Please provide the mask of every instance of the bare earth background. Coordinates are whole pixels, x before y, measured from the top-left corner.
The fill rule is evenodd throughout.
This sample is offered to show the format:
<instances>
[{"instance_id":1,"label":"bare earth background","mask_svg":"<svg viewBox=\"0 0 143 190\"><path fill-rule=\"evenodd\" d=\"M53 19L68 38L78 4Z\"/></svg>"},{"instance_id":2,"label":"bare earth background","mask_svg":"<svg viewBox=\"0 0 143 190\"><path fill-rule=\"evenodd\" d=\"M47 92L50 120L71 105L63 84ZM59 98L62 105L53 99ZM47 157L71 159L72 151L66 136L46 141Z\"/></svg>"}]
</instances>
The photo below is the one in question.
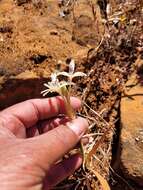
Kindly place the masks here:
<instances>
[{"instance_id":1,"label":"bare earth background","mask_svg":"<svg viewBox=\"0 0 143 190\"><path fill-rule=\"evenodd\" d=\"M68 64L72 58L76 60L76 70L86 73L88 77L77 80L77 87L75 95L80 97L88 106L83 107L81 113L91 119L90 122L93 126L89 133L97 133L97 137L91 138L91 145L96 144L104 133L108 132L95 153L94 158L92 162L94 170L99 172L103 177L109 181L111 189L116 190L130 190L128 189L142 190L143 181L143 140L142 136L143 124L142 118L143 114L143 39L143 2L140 0L123 0L107 0L73 0L69 1L47 0L1 0L0 3L0 110L15 103L31 98L36 98L41 97L40 93L44 88L43 83L49 80L50 74L56 70L63 70L67 71ZM80 170L57 187L63 189L103 189L96 180L90 179L90 171L89 178L85 177L83 171ZM101 118L96 115L92 109L99 114ZM106 126L104 120L110 124ZM112 129L108 128L112 125Z\"/></svg>"}]
</instances>

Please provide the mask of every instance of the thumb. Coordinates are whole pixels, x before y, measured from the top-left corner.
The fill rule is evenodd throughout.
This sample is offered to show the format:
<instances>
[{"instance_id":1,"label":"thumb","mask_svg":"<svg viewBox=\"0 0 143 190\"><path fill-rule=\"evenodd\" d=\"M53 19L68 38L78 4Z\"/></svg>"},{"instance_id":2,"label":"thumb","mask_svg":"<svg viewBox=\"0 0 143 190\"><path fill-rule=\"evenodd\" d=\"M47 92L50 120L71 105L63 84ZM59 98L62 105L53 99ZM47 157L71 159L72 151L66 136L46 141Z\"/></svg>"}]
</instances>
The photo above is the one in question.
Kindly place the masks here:
<instances>
[{"instance_id":1,"label":"thumb","mask_svg":"<svg viewBox=\"0 0 143 190\"><path fill-rule=\"evenodd\" d=\"M35 153L37 154L35 155L38 159L39 163L43 163L43 167L46 169L48 169L44 167L47 167L52 164L59 160L59 159L75 146L81 138L87 129L88 127L88 121L83 118L79 117L67 123L65 124L67 125L61 125L58 127L50 131L49 132L39 136L31 139L32 143L32 146L36 148Z\"/></svg>"}]
</instances>

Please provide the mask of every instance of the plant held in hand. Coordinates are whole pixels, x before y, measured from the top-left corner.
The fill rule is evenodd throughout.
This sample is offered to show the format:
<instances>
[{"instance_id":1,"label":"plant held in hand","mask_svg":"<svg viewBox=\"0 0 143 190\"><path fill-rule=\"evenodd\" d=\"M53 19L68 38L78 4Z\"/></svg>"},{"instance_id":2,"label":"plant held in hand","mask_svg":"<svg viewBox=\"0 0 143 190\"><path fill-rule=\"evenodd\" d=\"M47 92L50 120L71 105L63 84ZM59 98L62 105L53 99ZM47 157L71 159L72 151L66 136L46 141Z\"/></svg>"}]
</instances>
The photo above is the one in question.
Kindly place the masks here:
<instances>
[{"instance_id":1,"label":"plant held in hand","mask_svg":"<svg viewBox=\"0 0 143 190\"><path fill-rule=\"evenodd\" d=\"M49 89L47 89L41 92L43 95L44 96L51 92L56 92L63 97L65 104L66 110L66 114L70 119L74 119L76 116L76 115L70 103L71 90L73 85L75 85L76 84L72 82L75 77L82 77L86 76L86 74L82 72L74 72L75 70L75 63L73 59L72 59L69 65L69 72L60 72L51 74L51 82L46 83L43 85ZM58 77L60 76L64 76L67 77L67 81L59 81Z\"/></svg>"},{"instance_id":2,"label":"plant held in hand","mask_svg":"<svg viewBox=\"0 0 143 190\"><path fill-rule=\"evenodd\" d=\"M75 70L75 61L72 59L69 65L69 72L60 72L51 74L51 82L46 83L43 85L49 89L47 89L41 92L43 95L44 96L51 92L57 92L64 100L66 111L66 115L67 115L70 120L71 118L71 120L76 118L76 114L71 105L70 100L72 86L76 84L72 82L75 77L85 77L86 75L85 73L81 72L74 72ZM85 159L83 147L82 143L80 141L80 149L83 156L83 169L84 167ZM59 81L58 77L60 76L64 76L67 77L67 81Z\"/></svg>"}]
</instances>

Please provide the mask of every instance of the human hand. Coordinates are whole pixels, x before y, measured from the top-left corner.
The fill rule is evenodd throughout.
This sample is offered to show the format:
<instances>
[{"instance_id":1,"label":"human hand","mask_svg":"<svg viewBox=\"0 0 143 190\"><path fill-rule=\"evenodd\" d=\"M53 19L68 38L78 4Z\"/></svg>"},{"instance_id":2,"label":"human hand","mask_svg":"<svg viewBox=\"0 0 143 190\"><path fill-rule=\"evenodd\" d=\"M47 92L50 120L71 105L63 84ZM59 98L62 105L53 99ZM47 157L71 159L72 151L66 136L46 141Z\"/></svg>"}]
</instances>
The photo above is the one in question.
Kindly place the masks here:
<instances>
[{"instance_id":1,"label":"human hand","mask_svg":"<svg viewBox=\"0 0 143 190\"><path fill-rule=\"evenodd\" d=\"M73 173L82 163L82 159L80 155L75 155L67 159L57 163L63 156L77 144L88 127L88 122L84 119L79 117L70 122L66 117L64 120L59 118L59 114L64 114L65 112L64 102L62 98L58 96L58 97L49 98L45 99L34 99L23 102L10 107L0 112L0 190L45 190L49 189L61 181L69 175ZM71 104L76 111L80 106L80 101L76 98L71 98ZM40 136L39 133L43 133Z\"/></svg>"}]
</instances>

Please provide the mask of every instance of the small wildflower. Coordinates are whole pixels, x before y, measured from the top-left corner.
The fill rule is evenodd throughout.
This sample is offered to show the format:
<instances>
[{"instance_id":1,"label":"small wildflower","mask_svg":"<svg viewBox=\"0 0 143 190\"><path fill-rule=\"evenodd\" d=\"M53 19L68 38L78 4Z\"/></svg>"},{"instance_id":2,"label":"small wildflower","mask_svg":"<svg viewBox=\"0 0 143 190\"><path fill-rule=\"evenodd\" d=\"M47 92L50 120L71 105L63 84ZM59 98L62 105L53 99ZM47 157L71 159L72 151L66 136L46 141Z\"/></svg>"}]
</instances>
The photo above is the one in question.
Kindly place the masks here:
<instances>
[{"instance_id":1,"label":"small wildflower","mask_svg":"<svg viewBox=\"0 0 143 190\"><path fill-rule=\"evenodd\" d=\"M42 93L44 97L46 95L50 92L56 92L60 95L61 95L64 101L65 107L65 111L68 118L72 120L76 118L76 114L75 111L72 106L70 100L72 84L73 85L75 84L72 82L73 78L78 77L88 76L84 73L80 72L74 72L75 70L75 63L73 59L72 59L69 65L69 72L58 72L51 74L51 81L47 83L44 83L44 85L47 89L41 92L41 95ZM69 79L66 81L59 81L58 76L62 76L61 75L65 76ZM81 152L83 155L83 159L84 161L84 151L82 143L80 141L80 148ZM85 162L83 161L83 166ZM62 61L58 62L61 63L61 62Z\"/></svg>"},{"instance_id":2,"label":"small wildflower","mask_svg":"<svg viewBox=\"0 0 143 190\"><path fill-rule=\"evenodd\" d=\"M44 82L44 86L48 88L48 89L45 90L40 93L44 95L42 96L44 96L51 92L56 92L60 94L61 96L61 90L64 86L65 87L69 85L67 82L63 81L59 81L57 77L57 75L58 74L55 73L51 74L51 82L45 83Z\"/></svg>"},{"instance_id":3,"label":"small wildflower","mask_svg":"<svg viewBox=\"0 0 143 190\"><path fill-rule=\"evenodd\" d=\"M126 21L127 19L125 15L121 15L120 18L120 22L122 22L122 23Z\"/></svg>"}]
</instances>

